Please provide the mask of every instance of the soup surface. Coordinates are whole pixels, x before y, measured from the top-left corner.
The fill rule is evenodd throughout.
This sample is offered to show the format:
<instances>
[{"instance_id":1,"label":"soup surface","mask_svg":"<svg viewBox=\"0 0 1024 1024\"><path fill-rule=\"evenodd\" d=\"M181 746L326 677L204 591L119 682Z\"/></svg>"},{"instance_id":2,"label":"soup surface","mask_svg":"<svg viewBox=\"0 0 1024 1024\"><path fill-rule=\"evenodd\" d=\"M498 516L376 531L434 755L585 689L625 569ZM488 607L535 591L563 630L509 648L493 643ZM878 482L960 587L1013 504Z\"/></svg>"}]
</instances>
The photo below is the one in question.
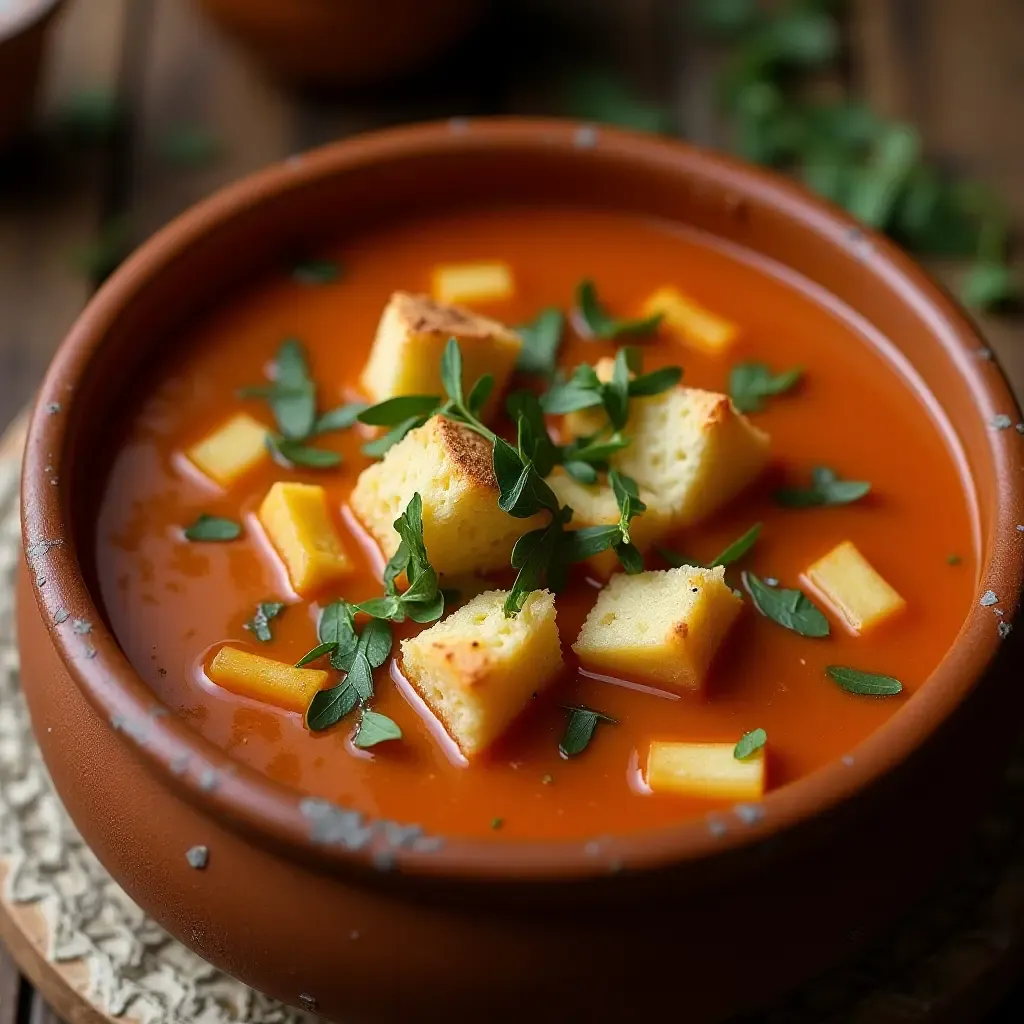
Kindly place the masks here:
<instances>
[{"instance_id":1,"label":"soup surface","mask_svg":"<svg viewBox=\"0 0 1024 1024\"><path fill-rule=\"evenodd\" d=\"M728 741L757 728L768 733L768 788L784 785L843 755L905 704L943 657L969 610L977 574L976 518L950 432L889 345L850 311L785 270L676 226L598 210L527 208L453 211L345 239L323 257L345 268L337 280L317 285L296 281L286 268L247 287L165 346L169 354L137 402L107 480L97 532L100 585L107 614L128 657L155 692L194 728L233 756L285 785L373 815L420 823L434 833L508 840L582 837L662 826L711 811L723 802L650 792L642 769L651 740ZM726 392L731 368L745 360L805 370L798 388L770 400L750 418L771 436L772 467L759 481L710 519L665 542L667 547L706 562L756 523L764 524L755 547L726 576L739 589L741 568L795 589L808 565L848 538L907 602L902 614L860 637L849 632L826 606L831 635L809 639L756 612L749 597L715 658L704 698L665 692L628 680L598 678L581 670L570 649L599 586L580 567L556 602L566 670L485 757L466 763L391 660L377 671L374 709L398 722L404 738L361 751L352 745L354 716L321 733L307 731L302 716L228 692L211 683L205 668L224 641L291 664L317 644L317 620L324 603L340 596L356 602L381 594L382 556L345 504L359 472L372 461L360 452L369 435L362 425L316 439L344 457L337 469L288 469L269 460L224 491L209 485L185 461L182 452L242 408L271 427L267 405L235 397L239 388L259 382L285 336L300 338L309 356L321 410L360 397L358 383L382 310L394 289L429 293L435 264L502 259L514 270L515 295L477 308L511 326L530 321L545 307L570 308L579 279L591 277L608 309L631 316L655 289L670 283L740 328L728 355L709 356L662 331L642 345L646 369L681 364L686 385ZM254 514L272 482L284 479L321 484L358 570L344 585L309 602L296 597ZM847 505L793 509L772 500L781 483L806 485L812 468L824 464L846 479L870 481L870 495ZM588 705L618 720L600 727L583 754L567 759L558 749L566 724L565 705ZM898 696L870 697L846 692L824 673L828 665L844 665L897 677L904 687ZM191 543L181 530L202 512L242 521L243 535L229 543ZM565 369L615 353L616 344L580 338L569 323L558 359ZM286 602L265 644L243 628L262 600ZM408 637L422 627L405 622L395 636ZM654 551L647 568L667 566ZM513 570L494 583L509 586Z\"/></svg>"}]
</instances>

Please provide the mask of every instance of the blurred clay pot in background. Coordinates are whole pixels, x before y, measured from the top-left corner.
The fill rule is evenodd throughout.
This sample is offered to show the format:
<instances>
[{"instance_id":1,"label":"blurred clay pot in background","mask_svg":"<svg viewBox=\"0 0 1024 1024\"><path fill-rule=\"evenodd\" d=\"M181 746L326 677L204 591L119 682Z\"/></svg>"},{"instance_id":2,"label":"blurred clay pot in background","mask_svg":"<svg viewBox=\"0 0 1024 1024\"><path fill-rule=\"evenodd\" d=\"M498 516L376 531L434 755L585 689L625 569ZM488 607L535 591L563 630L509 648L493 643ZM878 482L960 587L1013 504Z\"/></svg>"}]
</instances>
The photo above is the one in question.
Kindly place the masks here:
<instances>
[{"instance_id":1,"label":"blurred clay pot in background","mask_svg":"<svg viewBox=\"0 0 1024 1024\"><path fill-rule=\"evenodd\" d=\"M0 148L4 145L26 126L33 111L41 77L46 39L50 25L64 0L8 0L0 5Z\"/></svg>"},{"instance_id":2,"label":"blurred clay pot in background","mask_svg":"<svg viewBox=\"0 0 1024 1024\"><path fill-rule=\"evenodd\" d=\"M374 84L418 70L464 34L477 19L485 5L484 0L199 0L200 5L223 32L241 44L271 75L305 86L358 86Z\"/></svg>"}]
</instances>

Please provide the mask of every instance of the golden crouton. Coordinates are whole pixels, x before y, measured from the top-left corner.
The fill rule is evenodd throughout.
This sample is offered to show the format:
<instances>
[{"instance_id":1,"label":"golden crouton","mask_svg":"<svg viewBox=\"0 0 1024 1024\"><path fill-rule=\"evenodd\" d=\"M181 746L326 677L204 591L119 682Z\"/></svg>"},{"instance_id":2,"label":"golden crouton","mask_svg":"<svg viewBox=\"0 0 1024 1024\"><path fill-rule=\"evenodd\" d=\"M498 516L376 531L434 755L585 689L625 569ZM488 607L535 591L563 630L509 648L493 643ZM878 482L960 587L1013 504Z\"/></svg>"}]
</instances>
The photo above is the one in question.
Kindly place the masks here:
<instances>
[{"instance_id":1,"label":"golden crouton","mask_svg":"<svg viewBox=\"0 0 1024 1024\"><path fill-rule=\"evenodd\" d=\"M258 511L258 517L271 543L286 566L291 584L296 593L305 595L337 581L351 572L352 563L332 523L323 486L294 482L277 482L270 488Z\"/></svg>"},{"instance_id":2,"label":"golden crouton","mask_svg":"<svg viewBox=\"0 0 1024 1024\"><path fill-rule=\"evenodd\" d=\"M512 272L509 266L502 262L476 262L472 263L440 265L434 268L432 276L433 296L438 302L447 304L497 301L510 298L514 293L514 284Z\"/></svg>"},{"instance_id":3,"label":"golden crouton","mask_svg":"<svg viewBox=\"0 0 1024 1024\"><path fill-rule=\"evenodd\" d=\"M438 623L402 643L402 671L447 730L465 756L473 758L492 744L527 706L534 695L546 687L558 675L562 661L553 595L544 590L531 593L517 616L508 619L503 612L507 591L490 591L480 595Z\"/></svg>"},{"instance_id":4,"label":"golden crouton","mask_svg":"<svg viewBox=\"0 0 1024 1024\"><path fill-rule=\"evenodd\" d=\"M383 313L369 357L361 378L361 384L370 397L377 402L394 396L411 394L442 395L440 364L447 341L453 337L460 343L463 360L463 381L467 392L481 375L489 373L495 377L495 387L488 409L493 408L515 365L522 345L521 338L501 323L458 306L440 304L427 296L395 291Z\"/></svg>"},{"instance_id":5,"label":"golden crouton","mask_svg":"<svg viewBox=\"0 0 1024 1024\"><path fill-rule=\"evenodd\" d=\"M238 413L185 452L189 460L208 477L223 487L229 487L234 481L269 457L266 442L268 429L246 413Z\"/></svg>"},{"instance_id":6,"label":"golden crouton","mask_svg":"<svg viewBox=\"0 0 1024 1024\"><path fill-rule=\"evenodd\" d=\"M328 673L323 670L299 668L229 646L223 646L216 654L208 669L208 677L215 683L232 692L302 714L306 711L313 697L328 681Z\"/></svg>"},{"instance_id":7,"label":"golden crouton","mask_svg":"<svg viewBox=\"0 0 1024 1024\"><path fill-rule=\"evenodd\" d=\"M661 313L663 325L685 343L710 355L720 355L727 351L737 336L739 330L736 324L707 310L671 286L666 286L657 290L644 304L641 315L646 318Z\"/></svg>"},{"instance_id":8,"label":"golden crouton","mask_svg":"<svg viewBox=\"0 0 1024 1024\"><path fill-rule=\"evenodd\" d=\"M894 589L867 561L851 541L847 540L837 546L807 569L805 575L809 583L841 617L852 632L860 634L874 627L905 608L905 601Z\"/></svg>"},{"instance_id":9,"label":"golden crouton","mask_svg":"<svg viewBox=\"0 0 1024 1024\"><path fill-rule=\"evenodd\" d=\"M662 571L648 571L635 575L617 574L601 592L573 647L583 666L599 672L662 684L678 690L700 692L714 654L740 610L743 602L724 581L724 568L707 569L685 566Z\"/></svg>"},{"instance_id":10,"label":"golden crouton","mask_svg":"<svg viewBox=\"0 0 1024 1024\"><path fill-rule=\"evenodd\" d=\"M546 480L561 504L573 508L573 517L567 529L579 529L600 525L611 525L619 522L620 512L613 490L607 482L589 485L578 482L561 467L556 467ZM644 553L669 532L671 525L662 513L649 505L648 510L630 520L630 539L640 552ZM609 549L587 561L597 575L606 578L619 567L619 559L613 550ZM640 489L640 500L653 503L654 497L644 489Z\"/></svg>"},{"instance_id":11,"label":"golden crouton","mask_svg":"<svg viewBox=\"0 0 1024 1024\"><path fill-rule=\"evenodd\" d=\"M650 747L647 765L646 781L651 791L711 799L734 800L758 800L763 796L765 788L765 752L763 747L748 758L738 759L734 756L735 745L731 743L698 743L653 741Z\"/></svg>"},{"instance_id":12,"label":"golden crouton","mask_svg":"<svg viewBox=\"0 0 1024 1024\"><path fill-rule=\"evenodd\" d=\"M736 496L764 470L770 458L770 437L737 411L727 395L686 387L678 387L658 395L630 399L630 417L624 432L632 443L609 458L612 466L636 481L642 491L649 492L647 516L656 511L668 520L673 531L704 519ZM587 410L565 416L564 429L573 437L592 433L604 425L603 413ZM613 360L603 359L594 367L601 380L611 379Z\"/></svg>"},{"instance_id":13,"label":"golden crouton","mask_svg":"<svg viewBox=\"0 0 1024 1024\"><path fill-rule=\"evenodd\" d=\"M423 535L428 556L435 570L447 576L490 572L509 565L512 550L518 537L549 522L550 515L544 512L527 519L514 518L498 508L498 486L493 472L491 443L468 427L437 415L388 450L384 458L361 472L350 498L351 509L376 540L387 559L396 551L400 538L392 525L417 491L423 501Z\"/></svg>"}]
</instances>

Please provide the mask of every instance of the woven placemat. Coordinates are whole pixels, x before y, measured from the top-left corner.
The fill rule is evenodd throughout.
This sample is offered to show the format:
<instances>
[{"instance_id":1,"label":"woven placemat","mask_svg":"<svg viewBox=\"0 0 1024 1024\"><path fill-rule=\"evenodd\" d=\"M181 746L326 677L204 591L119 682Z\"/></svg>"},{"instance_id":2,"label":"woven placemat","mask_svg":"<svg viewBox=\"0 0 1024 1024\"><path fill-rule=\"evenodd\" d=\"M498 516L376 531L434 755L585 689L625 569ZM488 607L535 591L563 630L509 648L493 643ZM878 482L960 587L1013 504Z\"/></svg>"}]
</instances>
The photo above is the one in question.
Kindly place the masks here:
<instances>
[{"instance_id":1,"label":"woven placemat","mask_svg":"<svg viewBox=\"0 0 1024 1024\"><path fill-rule=\"evenodd\" d=\"M111 878L85 844L57 798L34 739L20 686L14 622L14 583L21 545L17 498L21 443L10 437L0 448L0 877L0 935L26 973L60 1014L83 1024L123 1019L149 1024L300 1024L313 1018L264 997L205 963L148 918ZM996 805L982 822L968 852L952 865L938 887L911 917L882 937L858 960L819 979L778 1004L745 1019L770 1024L925 1024L976 1020L1002 996L1022 959L1024 908L1024 748L1011 763Z\"/></svg>"}]
</instances>

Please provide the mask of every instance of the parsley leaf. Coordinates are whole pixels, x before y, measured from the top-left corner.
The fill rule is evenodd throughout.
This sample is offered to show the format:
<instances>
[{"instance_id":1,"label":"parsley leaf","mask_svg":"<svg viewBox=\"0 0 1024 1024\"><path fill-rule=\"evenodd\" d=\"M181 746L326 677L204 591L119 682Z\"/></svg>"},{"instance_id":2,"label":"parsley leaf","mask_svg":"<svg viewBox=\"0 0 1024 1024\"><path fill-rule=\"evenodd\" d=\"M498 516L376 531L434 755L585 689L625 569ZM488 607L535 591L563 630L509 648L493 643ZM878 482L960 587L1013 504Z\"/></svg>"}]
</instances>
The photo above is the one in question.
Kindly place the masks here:
<instances>
[{"instance_id":1,"label":"parsley leaf","mask_svg":"<svg viewBox=\"0 0 1024 1024\"><path fill-rule=\"evenodd\" d=\"M748 362L737 365L731 370L729 381L729 393L735 407L743 413L762 411L765 398L782 394L794 388L801 379L803 371L799 366L776 375L772 373L766 364L755 362Z\"/></svg>"},{"instance_id":2,"label":"parsley leaf","mask_svg":"<svg viewBox=\"0 0 1024 1024\"><path fill-rule=\"evenodd\" d=\"M842 666L827 666L826 672L840 687L849 692L861 695L882 696L892 696L901 693L903 688L901 682L893 677L864 671Z\"/></svg>"},{"instance_id":3,"label":"parsley leaf","mask_svg":"<svg viewBox=\"0 0 1024 1024\"><path fill-rule=\"evenodd\" d=\"M335 643L321 643L304 655L295 665L296 668L300 668L317 660L333 652L338 644Z\"/></svg>"},{"instance_id":4,"label":"parsley leaf","mask_svg":"<svg viewBox=\"0 0 1024 1024\"><path fill-rule=\"evenodd\" d=\"M576 756L584 751L590 743L598 723L618 724L617 720L600 712L584 706L564 707L569 716L565 732L559 746L559 751L564 758Z\"/></svg>"},{"instance_id":5,"label":"parsley leaf","mask_svg":"<svg viewBox=\"0 0 1024 1024\"><path fill-rule=\"evenodd\" d=\"M777 504L789 508L823 507L844 505L854 502L867 495L871 489L870 482L841 480L834 471L826 467L815 467L811 472L812 482L810 488L784 488L775 492L774 497Z\"/></svg>"},{"instance_id":6,"label":"parsley leaf","mask_svg":"<svg viewBox=\"0 0 1024 1024\"><path fill-rule=\"evenodd\" d=\"M358 421L367 425L392 427L400 425L410 419L422 416L428 418L441 409L442 403L440 396L426 395L404 395L390 398L362 410L357 416Z\"/></svg>"},{"instance_id":7,"label":"parsley leaf","mask_svg":"<svg viewBox=\"0 0 1024 1024\"><path fill-rule=\"evenodd\" d=\"M360 749L368 749L380 743L403 738L400 727L390 718L382 714L365 709L362 713L358 729L353 739L353 745Z\"/></svg>"},{"instance_id":8,"label":"parsley leaf","mask_svg":"<svg viewBox=\"0 0 1024 1024\"><path fill-rule=\"evenodd\" d=\"M592 280L584 279L577 287L576 301L579 314L584 326L592 337L605 340L614 340L624 336L637 336L653 334L662 321L662 314L658 313L646 318L632 319L621 319L613 317L606 312L598 298L595 284Z\"/></svg>"},{"instance_id":9,"label":"parsley leaf","mask_svg":"<svg viewBox=\"0 0 1024 1024\"><path fill-rule=\"evenodd\" d=\"M612 469L608 476L609 482L612 487L620 512L619 528L622 543L631 544L629 525L631 519L646 510L646 504L640 500L638 486L633 479Z\"/></svg>"},{"instance_id":10,"label":"parsley leaf","mask_svg":"<svg viewBox=\"0 0 1024 1024\"><path fill-rule=\"evenodd\" d=\"M244 624L244 628L253 633L257 640L265 643L272 641L272 634L269 623L283 611L285 607L284 602L268 601L259 603L251 621Z\"/></svg>"},{"instance_id":11,"label":"parsley leaf","mask_svg":"<svg viewBox=\"0 0 1024 1024\"><path fill-rule=\"evenodd\" d=\"M303 346L296 338L287 338L281 343L272 365L272 384L245 388L239 390L239 396L245 398L262 398L269 402L279 431L284 438L294 441L306 439L313 431L316 420L316 387L311 377Z\"/></svg>"},{"instance_id":12,"label":"parsley leaf","mask_svg":"<svg viewBox=\"0 0 1024 1024\"><path fill-rule=\"evenodd\" d=\"M308 729L314 732L326 730L334 725L352 711L360 700L353 685L346 680L331 688L316 693L306 711L305 722Z\"/></svg>"},{"instance_id":13,"label":"parsley leaf","mask_svg":"<svg viewBox=\"0 0 1024 1024\"><path fill-rule=\"evenodd\" d=\"M744 571L741 578L759 612L784 627L804 636L817 638L827 636L830 630L828 621L820 610L799 590L769 587L753 573Z\"/></svg>"},{"instance_id":14,"label":"parsley leaf","mask_svg":"<svg viewBox=\"0 0 1024 1024\"><path fill-rule=\"evenodd\" d=\"M718 566L727 566L739 560L753 547L757 540L762 527L762 523L757 523L735 541L729 545L708 565L709 569Z\"/></svg>"},{"instance_id":15,"label":"parsley leaf","mask_svg":"<svg viewBox=\"0 0 1024 1024\"><path fill-rule=\"evenodd\" d=\"M385 434L363 445L361 451L369 457L380 458L392 447L403 439L410 431L424 425L430 417L424 416L413 416L401 422Z\"/></svg>"},{"instance_id":16,"label":"parsley leaf","mask_svg":"<svg viewBox=\"0 0 1024 1024\"><path fill-rule=\"evenodd\" d=\"M232 520L203 513L189 526L183 531L187 540L195 542L217 542L234 540L241 536L242 528L240 524Z\"/></svg>"},{"instance_id":17,"label":"parsley leaf","mask_svg":"<svg viewBox=\"0 0 1024 1024\"><path fill-rule=\"evenodd\" d=\"M559 309L551 307L542 311L531 323L518 326L515 330L522 339L523 343L515 368L522 372L540 375L550 378L554 376L558 349L561 343L564 331L564 316Z\"/></svg>"},{"instance_id":18,"label":"parsley leaf","mask_svg":"<svg viewBox=\"0 0 1024 1024\"><path fill-rule=\"evenodd\" d=\"M758 728L744 734L736 744L734 748L734 758L738 760L746 760L764 747L767 741L767 732L762 728Z\"/></svg>"},{"instance_id":19,"label":"parsley leaf","mask_svg":"<svg viewBox=\"0 0 1024 1024\"><path fill-rule=\"evenodd\" d=\"M342 461L341 455L335 451L308 446L289 438L268 435L266 443L275 461L289 468L297 466L314 469L327 469L337 467Z\"/></svg>"},{"instance_id":20,"label":"parsley leaf","mask_svg":"<svg viewBox=\"0 0 1024 1024\"><path fill-rule=\"evenodd\" d=\"M357 401L344 404L322 414L316 419L313 429L315 435L351 428L358 420L359 415L368 408L366 403Z\"/></svg>"}]
</instances>

